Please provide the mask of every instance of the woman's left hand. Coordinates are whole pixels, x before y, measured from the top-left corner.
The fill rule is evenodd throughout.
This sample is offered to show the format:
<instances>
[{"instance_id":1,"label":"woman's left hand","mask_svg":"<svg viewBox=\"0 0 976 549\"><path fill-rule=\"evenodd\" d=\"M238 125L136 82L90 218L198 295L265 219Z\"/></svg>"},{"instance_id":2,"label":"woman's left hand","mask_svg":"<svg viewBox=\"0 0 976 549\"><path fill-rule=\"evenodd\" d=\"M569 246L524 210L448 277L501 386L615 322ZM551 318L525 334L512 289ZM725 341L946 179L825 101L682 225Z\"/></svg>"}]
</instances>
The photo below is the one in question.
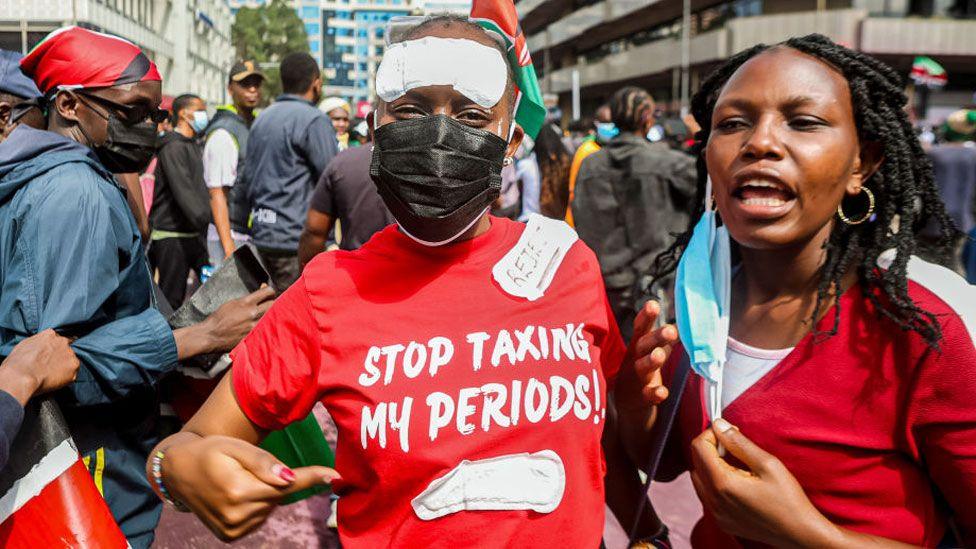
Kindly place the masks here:
<instances>
[{"instance_id":1,"label":"woman's left hand","mask_svg":"<svg viewBox=\"0 0 976 549\"><path fill-rule=\"evenodd\" d=\"M692 442L692 456L694 467L690 475L703 506L713 515L721 529L730 535L758 541L779 547L822 547L832 545L840 530L818 511L806 496L800 484L780 460L757 446L727 421L719 419ZM719 452L719 444L746 466L746 470L738 468L725 461Z\"/></svg>"}]
</instances>

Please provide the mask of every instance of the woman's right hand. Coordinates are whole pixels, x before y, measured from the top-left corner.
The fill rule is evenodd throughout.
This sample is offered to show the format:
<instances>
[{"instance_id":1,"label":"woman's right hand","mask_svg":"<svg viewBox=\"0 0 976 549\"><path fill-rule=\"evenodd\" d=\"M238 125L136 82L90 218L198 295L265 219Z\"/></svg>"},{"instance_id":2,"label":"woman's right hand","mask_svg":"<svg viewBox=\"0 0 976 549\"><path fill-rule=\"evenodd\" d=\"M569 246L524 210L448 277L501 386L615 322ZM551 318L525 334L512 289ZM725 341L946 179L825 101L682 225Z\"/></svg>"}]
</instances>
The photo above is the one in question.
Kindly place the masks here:
<instances>
[{"instance_id":1,"label":"woman's right hand","mask_svg":"<svg viewBox=\"0 0 976 549\"><path fill-rule=\"evenodd\" d=\"M618 410L643 410L648 412L667 398L669 390L664 386L661 371L669 357L674 343L678 340L678 333L675 326L668 324L657 327L656 323L660 314L660 305L654 301L648 301L639 312L634 322L634 333L621 369L615 392L616 406Z\"/></svg>"},{"instance_id":2,"label":"woman's right hand","mask_svg":"<svg viewBox=\"0 0 976 549\"><path fill-rule=\"evenodd\" d=\"M166 449L162 465L162 480L171 497L187 506L223 541L237 539L252 531L264 522L284 496L315 486L327 485L339 477L337 472L327 467L312 466L290 469L268 452L239 439L217 435L176 442Z\"/></svg>"}]
</instances>

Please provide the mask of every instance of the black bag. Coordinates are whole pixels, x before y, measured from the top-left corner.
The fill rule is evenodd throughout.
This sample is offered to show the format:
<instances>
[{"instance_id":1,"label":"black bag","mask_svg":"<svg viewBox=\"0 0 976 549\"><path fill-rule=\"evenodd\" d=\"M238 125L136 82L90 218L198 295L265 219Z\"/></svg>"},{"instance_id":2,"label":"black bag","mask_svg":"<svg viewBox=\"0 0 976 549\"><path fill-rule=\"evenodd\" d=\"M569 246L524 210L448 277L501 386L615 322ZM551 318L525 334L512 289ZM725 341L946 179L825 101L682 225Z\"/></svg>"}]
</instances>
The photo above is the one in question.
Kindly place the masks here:
<instances>
[{"instance_id":1,"label":"black bag","mask_svg":"<svg viewBox=\"0 0 976 549\"><path fill-rule=\"evenodd\" d=\"M226 302L243 297L259 289L263 283L272 286L271 277L261 261L255 248L249 243L239 247L188 300L174 313L169 317L169 324L174 329L191 326L204 320ZM220 360L222 356L220 352L188 358L182 361L182 368L200 369L207 377L212 377L220 373L229 363Z\"/></svg>"}]
</instances>

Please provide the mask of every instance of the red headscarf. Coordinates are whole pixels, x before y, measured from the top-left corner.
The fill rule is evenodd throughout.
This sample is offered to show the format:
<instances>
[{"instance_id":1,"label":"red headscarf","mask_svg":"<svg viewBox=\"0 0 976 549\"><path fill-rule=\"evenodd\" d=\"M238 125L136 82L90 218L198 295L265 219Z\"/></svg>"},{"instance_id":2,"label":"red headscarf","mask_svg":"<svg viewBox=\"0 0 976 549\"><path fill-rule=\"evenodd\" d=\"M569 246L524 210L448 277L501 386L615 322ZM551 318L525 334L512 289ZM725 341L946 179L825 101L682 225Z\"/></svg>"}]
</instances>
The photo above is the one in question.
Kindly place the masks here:
<instances>
[{"instance_id":1,"label":"red headscarf","mask_svg":"<svg viewBox=\"0 0 976 549\"><path fill-rule=\"evenodd\" d=\"M108 87L144 81L161 81L161 77L156 67L139 47L121 38L73 26L69 26L53 31L20 62L21 70L34 80L41 92L46 95L53 90L62 89Z\"/></svg>"}]
</instances>

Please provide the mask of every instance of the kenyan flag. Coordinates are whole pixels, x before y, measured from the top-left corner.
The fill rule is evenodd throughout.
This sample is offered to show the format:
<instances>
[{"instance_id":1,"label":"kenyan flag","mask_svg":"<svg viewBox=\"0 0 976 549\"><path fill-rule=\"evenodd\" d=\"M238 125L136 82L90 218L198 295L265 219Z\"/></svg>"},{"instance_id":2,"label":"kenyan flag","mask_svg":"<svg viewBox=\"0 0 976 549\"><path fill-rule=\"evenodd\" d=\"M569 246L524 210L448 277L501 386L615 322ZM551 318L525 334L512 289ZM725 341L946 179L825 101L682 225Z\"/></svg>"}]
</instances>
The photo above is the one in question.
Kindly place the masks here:
<instances>
[{"instance_id":1,"label":"kenyan flag","mask_svg":"<svg viewBox=\"0 0 976 549\"><path fill-rule=\"evenodd\" d=\"M947 74L944 68L940 64L928 57L920 56L915 58L911 71L910 76L916 84L926 86L930 88L941 88L945 86L947 82Z\"/></svg>"},{"instance_id":2,"label":"kenyan flag","mask_svg":"<svg viewBox=\"0 0 976 549\"><path fill-rule=\"evenodd\" d=\"M14 439L7 466L0 474L0 547L12 549L61 548L69 547L107 549L126 549L129 544L113 519L106 504L75 447L63 418L55 403L48 398L28 403L19 435Z\"/></svg>"},{"instance_id":3,"label":"kenyan flag","mask_svg":"<svg viewBox=\"0 0 976 549\"><path fill-rule=\"evenodd\" d=\"M538 81L524 35L518 21L518 15L512 0L473 0L470 17L486 29L502 36L505 40L508 52L508 61L513 69L517 91L516 121L523 129L527 135L534 139L543 125L547 113Z\"/></svg>"}]
</instances>

